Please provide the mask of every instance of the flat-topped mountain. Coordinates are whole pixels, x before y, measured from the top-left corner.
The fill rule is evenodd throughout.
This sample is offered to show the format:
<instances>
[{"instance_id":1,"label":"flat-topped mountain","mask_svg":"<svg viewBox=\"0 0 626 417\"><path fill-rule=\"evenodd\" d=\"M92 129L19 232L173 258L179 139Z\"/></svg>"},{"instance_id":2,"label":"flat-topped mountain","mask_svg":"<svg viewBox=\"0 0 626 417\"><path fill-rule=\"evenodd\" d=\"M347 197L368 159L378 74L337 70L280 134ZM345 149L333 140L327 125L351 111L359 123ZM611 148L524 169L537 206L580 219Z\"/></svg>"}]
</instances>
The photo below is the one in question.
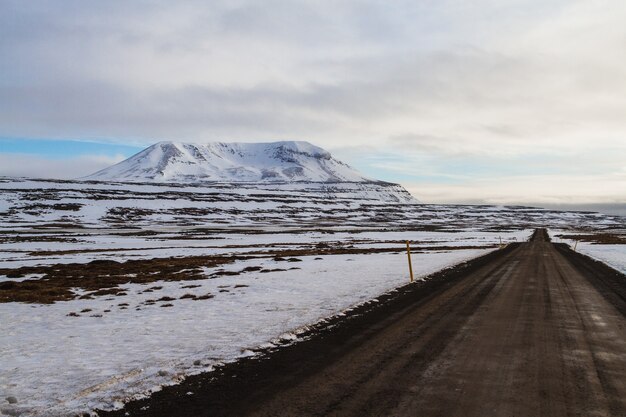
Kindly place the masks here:
<instances>
[{"instance_id":1,"label":"flat-topped mountain","mask_svg":"<svg viewBox=\"0 0 626 417\"><path fill-rule=\"evenodd\" d=\"M163 182L192 183L210 181L245 182L367 182L374 181L364 176L348 165L332 157L330 153L323 149L303 141L282 141L267 143L224 143L220 142L203 144L160 142L117 164L84 178L90 180L134 182Z\"/></svg>"}]
</instances>

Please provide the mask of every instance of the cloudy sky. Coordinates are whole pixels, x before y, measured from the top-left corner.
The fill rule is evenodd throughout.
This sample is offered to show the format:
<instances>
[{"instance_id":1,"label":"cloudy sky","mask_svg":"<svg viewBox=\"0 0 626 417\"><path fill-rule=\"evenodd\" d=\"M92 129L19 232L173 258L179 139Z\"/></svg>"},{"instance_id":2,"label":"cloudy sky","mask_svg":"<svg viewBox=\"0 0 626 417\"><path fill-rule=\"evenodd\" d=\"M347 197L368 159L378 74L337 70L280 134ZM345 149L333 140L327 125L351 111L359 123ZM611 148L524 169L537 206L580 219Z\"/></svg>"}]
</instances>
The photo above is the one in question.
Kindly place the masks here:
<instances>
[{"instance_id":1,"label":"cloudy sky","mask_svg":"<svg viewBox=\"0 0 626 417\"><path fill-rule=\"evenodd\" d=\"M325 148L368 175L402 183L424 202L466 202L564 204L626 204L626 2L619 0L414 0L256 1L0 0L0 175L74 177L90 173L159 140L202 142L237 141L306 140Z\"/></svg>"}]
</instances>

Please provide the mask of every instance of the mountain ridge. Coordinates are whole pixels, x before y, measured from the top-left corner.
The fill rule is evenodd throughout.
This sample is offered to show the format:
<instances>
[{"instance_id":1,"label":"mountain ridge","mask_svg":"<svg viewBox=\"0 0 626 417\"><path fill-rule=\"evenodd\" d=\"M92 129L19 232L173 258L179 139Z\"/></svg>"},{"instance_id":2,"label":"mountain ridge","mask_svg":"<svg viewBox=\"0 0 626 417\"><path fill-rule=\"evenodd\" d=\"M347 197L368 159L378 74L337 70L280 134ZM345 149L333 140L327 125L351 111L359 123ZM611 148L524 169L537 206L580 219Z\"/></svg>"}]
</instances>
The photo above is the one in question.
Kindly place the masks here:
<instances>
[{"instance_id":1,"label":"mountain ridge","mask_svg":"<svg viewBox=\"0 0 626 417\"><path fill-rule=\"evenodd\" d=\"M125 160L81 179L86 180L137 182L170 182L189 183L209 181L259 182L377 182L376 180L366 177L345 163L334 158L328 151L304 141L287 141L256 143L236 142L232 143L216 142L203 144L165 141L156 143Z\"/></svg>"}]
</instances>

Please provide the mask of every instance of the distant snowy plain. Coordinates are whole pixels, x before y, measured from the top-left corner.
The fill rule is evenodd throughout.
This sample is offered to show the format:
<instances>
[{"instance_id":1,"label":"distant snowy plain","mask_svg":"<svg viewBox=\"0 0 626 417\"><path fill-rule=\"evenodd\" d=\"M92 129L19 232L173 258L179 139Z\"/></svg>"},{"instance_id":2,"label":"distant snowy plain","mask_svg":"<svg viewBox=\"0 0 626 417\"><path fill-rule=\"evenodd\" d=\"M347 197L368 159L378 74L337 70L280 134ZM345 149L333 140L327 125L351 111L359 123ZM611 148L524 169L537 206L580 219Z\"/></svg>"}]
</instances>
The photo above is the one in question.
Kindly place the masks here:
<instances>
[{"instance_id":1,"label":"distant snowy plain","mask_svg":"<svg viewBox=\"0 0 626 417\"><path fill-rule=\"evenodd\" d=\"M59 416L121 407L124 402L176 383L190 374L210 371L221 364L254 354L257 348L296 342L305 327L343 312L408 282L405 240L413 246L413 268L419 280L436 271L495 250L500 243L526 240L535 227L555 227L561 230L626 228L623 218L592 213L567 213L522 207L419 205L391 185L367 183L237 184L224 183L207 186L35 181L0 179L0 268L6 271L26 266L52 266L76 263L89 267L91 261L181 258L196 256L239 257L236 262L205 269L198 280L122 284L123 294L80 299L86 290L74 287L75 298L50 304L15 302L0 303L0 402L12 395L18 403L0 405L1 412L26 416ZM43 279L37 275L14 278L0 273L0 283ZM299 253L291 263L278 258L276 254L291 251ZM210 293L211 299L193 299L185 296L200 297Z\"/></svg>"}]
</instances>

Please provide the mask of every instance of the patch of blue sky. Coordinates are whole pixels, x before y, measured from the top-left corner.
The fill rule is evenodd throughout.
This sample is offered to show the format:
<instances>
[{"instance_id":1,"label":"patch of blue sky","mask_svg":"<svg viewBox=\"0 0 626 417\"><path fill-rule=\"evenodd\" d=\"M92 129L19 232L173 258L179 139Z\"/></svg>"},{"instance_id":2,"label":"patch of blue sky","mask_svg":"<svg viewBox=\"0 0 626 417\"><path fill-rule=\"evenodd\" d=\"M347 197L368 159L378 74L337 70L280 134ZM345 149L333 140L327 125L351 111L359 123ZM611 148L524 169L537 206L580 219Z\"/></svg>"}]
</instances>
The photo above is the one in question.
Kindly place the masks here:
<instances>
[{"instance_id":1,"label":"patch of blue sky","mask_svg":"<svg viewBox=\"0 0 626 417\"><path fill-rule=\"evenodd\" d=\"M393 153L385 154L369 154L362 153L351 157L346 155L347 162L363 173L374 178L394 182L425 182L441 184L456 184L463 183L469 180L490 179L496 177L523 177L545 175L579 174L583 172L589 174L606 172L606 168L602 170L594 170L594 164L583 164L573 165L568 162L567 158L543 153L515 155L474 155L470 158L466 156L436 155L425 153L421 155L412 154L402 155Z\"/></svg>"},{"instance_id":2,"label":"patch of blue sky","mask_svg":"<svg viewBox=\"0 0 626 417\"><path fill-rule=\"evenodd\" d=\"M130 156L142 150L141 146L126 145L122 144L90 141L64 140L48 139L29 139L0 137L0 153L7 154L25 154L41 156L50 159L63 159L87 155L99 155L114 156L119 155Z\"/></svg>"}]
</instances>

